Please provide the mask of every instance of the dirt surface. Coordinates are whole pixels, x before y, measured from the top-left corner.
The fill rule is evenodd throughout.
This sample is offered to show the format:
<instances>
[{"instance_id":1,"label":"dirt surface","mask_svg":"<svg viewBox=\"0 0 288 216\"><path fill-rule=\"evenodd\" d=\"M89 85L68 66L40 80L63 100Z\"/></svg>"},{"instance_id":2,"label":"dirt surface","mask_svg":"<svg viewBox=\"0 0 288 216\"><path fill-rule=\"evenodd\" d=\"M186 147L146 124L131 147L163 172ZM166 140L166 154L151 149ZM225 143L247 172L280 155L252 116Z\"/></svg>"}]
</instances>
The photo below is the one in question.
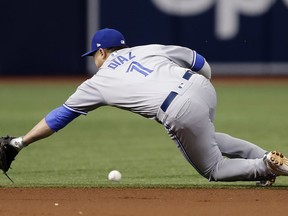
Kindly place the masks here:
<instances>
[{"instance_id":1,"label":"dirt surface","mask_svg":"<svg viewBox=\"0 0 288 216\"><path fill-rule=\"evenodd\" d=\"M140 215L150 216L163 215L167 216L190 215L197 216L201 215L206 216L219 215L223 216L227 215L231 216L246 215L261 216L270 214L275 215L286 215L288 211L288 191L284 189L256 189L163 189L111 189L87 188L85 189L75 188L0 188L0 216L15 216L19 215L24 216L38 216L47 215L52 216L57 215L70 215L68 216L78 215L125 216Z\"/></svg>"}]
</instances>

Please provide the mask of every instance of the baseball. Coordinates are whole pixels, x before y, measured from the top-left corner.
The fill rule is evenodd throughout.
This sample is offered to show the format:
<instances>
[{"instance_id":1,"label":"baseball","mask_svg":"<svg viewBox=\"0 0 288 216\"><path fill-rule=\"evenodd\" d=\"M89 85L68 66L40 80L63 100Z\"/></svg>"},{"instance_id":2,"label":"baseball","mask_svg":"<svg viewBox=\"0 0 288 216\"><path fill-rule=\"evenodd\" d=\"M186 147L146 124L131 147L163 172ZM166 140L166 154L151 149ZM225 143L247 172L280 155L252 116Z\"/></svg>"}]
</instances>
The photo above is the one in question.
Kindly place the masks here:
<instances>
[{"instance_id":1,"label":"baseball","mask_svg":"<svg viewBox=\"0 0 288 216\"><path fill-rule=\"evenodd\" d=\"M120 181L122 177L121 173L117 170L114 170L110 172L108 176L108 179L111 181Z\"/></svg>"}]
</instances>

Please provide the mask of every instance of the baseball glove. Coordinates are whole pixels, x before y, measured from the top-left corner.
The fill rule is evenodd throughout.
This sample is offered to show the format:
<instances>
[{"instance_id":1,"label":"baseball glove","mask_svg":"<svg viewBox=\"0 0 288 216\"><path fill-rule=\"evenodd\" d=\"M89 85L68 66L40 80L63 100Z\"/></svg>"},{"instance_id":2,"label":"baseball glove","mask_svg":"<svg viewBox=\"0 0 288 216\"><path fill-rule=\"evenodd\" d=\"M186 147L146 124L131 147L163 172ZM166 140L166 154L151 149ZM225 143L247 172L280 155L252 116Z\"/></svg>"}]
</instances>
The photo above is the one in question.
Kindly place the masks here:
<instances>
[{"instance_id":1,"label":"baseball glove","mask_svg":"<svg viewBox=\"0 0 288 216\"><path fill-rule=\"evenodd\" d=\"M11 140L15 138L16 137L5 136L7 137L0 137L0 168L6 176L7 176L6 172L8 171L10 167L12 162L15 158L18 153L18 151L10 144Z\"/></svg>"}]
</instances>

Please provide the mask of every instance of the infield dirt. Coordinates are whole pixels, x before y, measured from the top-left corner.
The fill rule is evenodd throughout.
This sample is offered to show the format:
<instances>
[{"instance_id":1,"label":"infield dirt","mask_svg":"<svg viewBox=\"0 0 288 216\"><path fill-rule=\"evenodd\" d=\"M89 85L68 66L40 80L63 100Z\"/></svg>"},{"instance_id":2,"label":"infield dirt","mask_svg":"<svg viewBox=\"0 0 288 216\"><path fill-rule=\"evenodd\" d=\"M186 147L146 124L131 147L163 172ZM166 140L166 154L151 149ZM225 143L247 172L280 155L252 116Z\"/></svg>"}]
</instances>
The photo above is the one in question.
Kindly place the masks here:
<instances>
[{"instance_id":1,"label":"infield dirt","mask_svg":"<svg viewBox=\"0 0 288 216\"><path fill-rule=\"evenodd\" d=\"M119 215L128 216L132 215L139 216L148 216L163 215L167 216L190 215L197 216L202 215L208 216L212 215L231 216L242 216L246 215L261 216L269 214L278 215L285 215L288 210L288 192L284 189L270 189L266 188L244 189L127 189L75 188L0 188L0 216L15 216L19 215L24 216L28 215L43 216L47 215L51 216L76 215L93 215L110 216Z\"/></svg>"}]
</instances>

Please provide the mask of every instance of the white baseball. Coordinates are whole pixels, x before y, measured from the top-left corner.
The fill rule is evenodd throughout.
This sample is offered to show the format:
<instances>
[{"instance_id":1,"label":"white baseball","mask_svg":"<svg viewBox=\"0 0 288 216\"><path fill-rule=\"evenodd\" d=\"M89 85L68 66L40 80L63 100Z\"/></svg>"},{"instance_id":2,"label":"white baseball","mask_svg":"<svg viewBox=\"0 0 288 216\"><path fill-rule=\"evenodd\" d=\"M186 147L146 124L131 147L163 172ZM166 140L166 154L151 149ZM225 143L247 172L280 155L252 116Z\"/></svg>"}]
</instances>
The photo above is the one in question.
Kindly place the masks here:
<instances>
[{"instance_id":1,"label":"white baseball","mask_svg":"<svg viewBox=\"0 0 288 216\"><path fill-rule=\"evenodd\" d=\"M115 170L111 171L108 175L108 179L111 181L120 181L122 177L121 173L117 170Z\"/></svg>"}]
</instances>

